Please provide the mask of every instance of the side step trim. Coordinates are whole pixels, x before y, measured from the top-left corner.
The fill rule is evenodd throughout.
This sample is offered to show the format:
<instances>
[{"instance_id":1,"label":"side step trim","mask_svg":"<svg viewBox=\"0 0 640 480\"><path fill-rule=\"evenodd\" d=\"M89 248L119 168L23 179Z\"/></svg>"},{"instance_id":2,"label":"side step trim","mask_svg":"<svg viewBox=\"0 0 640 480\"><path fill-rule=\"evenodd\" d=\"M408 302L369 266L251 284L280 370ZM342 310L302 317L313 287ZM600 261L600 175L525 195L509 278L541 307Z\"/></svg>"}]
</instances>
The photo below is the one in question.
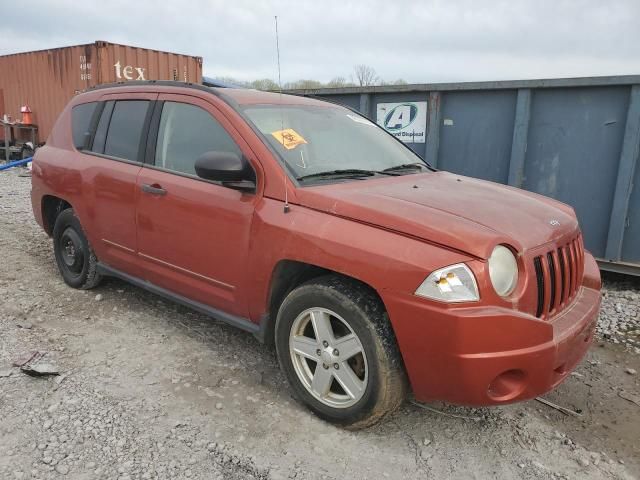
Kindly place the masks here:
<instances>
[{"instance_id":1,"label":"side step trim","mask_svg":"<svg viewBox=\"0 0 640 480\"><path fill-rule=\"evenodd\" d=\"M194 301L148 282L132 276L108 266L98 261L97 270L101 275L115 277L125 281L150 292L180 304L218 320L222 321L240 329L247 331L261 338L261 326L247 319L233 315L227 313L204 304Z\"/></svg>"}]
</instances>

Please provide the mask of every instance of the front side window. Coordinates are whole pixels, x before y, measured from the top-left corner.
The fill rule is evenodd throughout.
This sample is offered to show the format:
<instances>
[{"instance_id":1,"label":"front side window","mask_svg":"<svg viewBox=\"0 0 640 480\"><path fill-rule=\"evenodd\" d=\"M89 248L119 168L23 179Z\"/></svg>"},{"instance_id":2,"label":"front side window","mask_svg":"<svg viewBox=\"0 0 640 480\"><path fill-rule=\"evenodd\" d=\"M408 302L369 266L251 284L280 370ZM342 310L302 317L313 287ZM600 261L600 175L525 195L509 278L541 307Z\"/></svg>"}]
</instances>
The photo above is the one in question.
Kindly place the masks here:
<instances>
[{"instance_id":1,"label":"front side window","mask_svg":"<svg viewBox=\"0 0 640 480\"><path fill-rule=\"evenodd\" d=\"M315 106L303 105L252 105L242 108L245 114L266 140L277 152L286 164L288 171L299 180L328 181L346 178L344 174L359 176L395 175L424 172L428 171L427 164L412 151L369 120L343 107L328 104Z\"/></svg>"},{"instance_id":2,"label":"front side window","mask_svg":"<svg viewBox=\"0 0 640 480\"><path fill-rule=\"evenodd\" d=\"M113 110L106 135L104 150L104 154L132 161L138 161L138 156L140 148L141 138L144 128L145 120L150 101L146 100L127 100L125 101L116 101Z\"/></svg>"},{"instance_id":3,"label":"front side window","mask_svg":"<svg viewBox=\"0 0 640 480\"><path fill-rule=\"evenodd\" d=\"M72 121L72 135L75 148L79 150L82 150L86 148L90 137L91 123L92 118L98 104L98 102L91 102L74 106L71 113Z\"/></svg>"},{"instance_id":4,"label":"front side window","mask_svg":"<svg viewBox=\"0 0 640 480\"><path fill-rule=\"evenodd\" d=\"M240 149L223 127L205 110L195 105L173 102L165 102L162 109L154 162L157 167L191 175L196 175L194 166L197 159L205 153L213 151L234 153L241 155Z\"/></svg>"}]
</instances>

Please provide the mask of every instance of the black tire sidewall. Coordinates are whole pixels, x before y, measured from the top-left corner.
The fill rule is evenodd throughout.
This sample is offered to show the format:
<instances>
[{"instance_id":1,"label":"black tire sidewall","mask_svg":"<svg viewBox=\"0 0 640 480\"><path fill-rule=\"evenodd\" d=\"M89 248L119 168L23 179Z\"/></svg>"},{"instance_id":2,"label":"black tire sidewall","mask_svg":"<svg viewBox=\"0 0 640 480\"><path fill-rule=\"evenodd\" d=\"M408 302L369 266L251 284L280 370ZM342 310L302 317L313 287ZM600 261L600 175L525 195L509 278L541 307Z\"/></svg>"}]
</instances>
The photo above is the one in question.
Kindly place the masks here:
<instances>
[{"instance_id":1,"label":"black tire sidewall","mask_svg":"<svg viewBox=\"0 0 640 480\"><path fill-rule=\"evenodd\" d=\"M90 256L92 253L90 246L79 221L72 209L64 209L58 216L55 223L53 231L54 253L57 265L65 283L74 288L83 288L88 279L90 264ZM73 229L78 235L82 244L84 255L84 259L82 269L79 274L74 274L68 270L61 256L61 237L68 227Z\"/></svg>"},{"instance_id":2,"label":"black tire sidewall","mask_svg":"<svg viewBox=\"0 0 640 480\"><path fill-rule=\"evenodd\" d=\"M367 319L366 314L345 296L333 289L310 284L301 287L290 294L281 306L276 323L276 348L279 362L297 397L321 418L332 423L343 425L349 425L369 416L378 403L381 385L380 378L380 360L379 350L376 346L376 333L371 320ZM325 405L308 392L296 373L290 356L289 337L293 323L300 313L312 307L319 307L329 309L343 318L358 337L363 346L367 360L368 376L368 383L363 397L354 405L346 408L336 408Z\"/></svg>"}]
</instances>

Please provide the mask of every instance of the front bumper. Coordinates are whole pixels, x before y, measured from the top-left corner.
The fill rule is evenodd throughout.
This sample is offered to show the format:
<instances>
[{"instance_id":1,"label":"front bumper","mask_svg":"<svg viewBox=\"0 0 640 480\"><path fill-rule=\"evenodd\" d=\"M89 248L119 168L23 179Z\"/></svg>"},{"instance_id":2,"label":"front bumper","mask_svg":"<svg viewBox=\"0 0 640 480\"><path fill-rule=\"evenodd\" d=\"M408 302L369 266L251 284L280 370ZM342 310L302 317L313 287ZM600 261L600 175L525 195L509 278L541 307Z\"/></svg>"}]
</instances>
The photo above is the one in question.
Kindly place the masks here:
<instances>
[{"instance_id":1,"label":"front bumper","mask_svg":"<svg viewBox=\"0 0 640 480\"><path fill-rule=\"evenodd\" d=\"M583 282L572 304L555 317L547 321L515 310L489 306L455 307L427 302L412 295L390 294L384 298L416 399L420 401L442 400L462 405L496 405L534 398L549 391L562 382L582 359L592 342L601 302L599 272L592 255L586 255Z\"/></svg>"}]
</instances>

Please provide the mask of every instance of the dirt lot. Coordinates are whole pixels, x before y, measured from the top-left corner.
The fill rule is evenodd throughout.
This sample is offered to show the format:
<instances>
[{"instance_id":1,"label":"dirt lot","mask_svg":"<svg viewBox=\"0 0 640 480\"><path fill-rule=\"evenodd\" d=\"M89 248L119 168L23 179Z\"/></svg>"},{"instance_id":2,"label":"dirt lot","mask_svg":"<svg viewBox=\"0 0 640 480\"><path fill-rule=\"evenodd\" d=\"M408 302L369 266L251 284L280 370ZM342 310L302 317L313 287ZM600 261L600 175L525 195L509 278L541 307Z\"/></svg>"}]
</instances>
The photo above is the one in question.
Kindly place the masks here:
<instances>
[{"instance_id":1,"label":"dirt lot","mask_svg":"<svg viewBox=\"0 0 640 480\"><path fill-rule=\"evenodd\" d=\"M360 432L347 432L320 421L294 401L272 352L247 334L170 303L120 281L109 280L91 293L69 289L60 279L54 263L51 241L33 221L29 199L30 180L17 170L0 173L0 469L0 478L99 478L290 479L559 478L640 478L640 373L639 337L640 331L640 281L607 276L601 337L576 372L546 399L580 413L569 416L536 401L498 408L472 409L430 403L427 410L409 402L382 425ZM21 353L42 349L63 375L55 377L30 377L10 365Z\"/></svg>"}]
</instances>

